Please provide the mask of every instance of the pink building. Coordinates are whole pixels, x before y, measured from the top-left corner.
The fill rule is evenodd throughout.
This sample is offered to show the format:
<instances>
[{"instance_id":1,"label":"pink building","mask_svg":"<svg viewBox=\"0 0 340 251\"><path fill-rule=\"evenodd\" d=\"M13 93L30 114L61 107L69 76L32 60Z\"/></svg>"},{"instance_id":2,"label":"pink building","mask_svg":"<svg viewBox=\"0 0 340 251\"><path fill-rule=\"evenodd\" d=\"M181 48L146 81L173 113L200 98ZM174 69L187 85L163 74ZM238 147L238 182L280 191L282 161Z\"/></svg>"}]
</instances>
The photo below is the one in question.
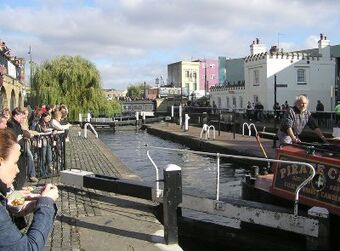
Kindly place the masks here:
<instances>
[{"instance_id":1,"label":"pink building","mask_svg":"<svg viewBox=\"0 0 340 251\"><path fill-rule=\"evenodd\" d=\"M205 89L208 93L210 87L218 85L219 81L218 68L219 70L218 64L218 60L212 59L201 59L193 61L196 62L200 62L199 77L199 90L205 91Z\"/></svg>"}]
</instances>

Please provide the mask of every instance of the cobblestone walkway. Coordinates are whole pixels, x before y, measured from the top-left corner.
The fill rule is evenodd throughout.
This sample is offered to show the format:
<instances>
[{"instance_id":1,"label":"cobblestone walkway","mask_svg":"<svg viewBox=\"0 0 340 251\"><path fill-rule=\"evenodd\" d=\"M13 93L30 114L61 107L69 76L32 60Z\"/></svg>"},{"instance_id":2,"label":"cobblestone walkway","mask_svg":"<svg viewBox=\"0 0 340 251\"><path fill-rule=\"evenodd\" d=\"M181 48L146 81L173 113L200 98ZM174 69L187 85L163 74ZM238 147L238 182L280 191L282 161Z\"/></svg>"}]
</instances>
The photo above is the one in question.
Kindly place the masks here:
<instances>
[{"instance_id":1,"label":"cobblestone walkway","mask_svg":"<svg viewBox=\"0 0 340 251\"><path fill-rule=\"evenodd\" d=\"M49 183L57 183L60 192L57 204L59 211L52 231L47 244L44 250L99 250L164 250L156 246L163 242L163 227L154 216L153 210L154 203L146 201L94 190L92 189L81 189L65 186L59 183L59 176L39 181L40 184ZM78 136L79 128L73 127L70 132L70 141L66 143L66 169L79 169L93 172L99 174L107 175L132 179L138 179L119 159L113 155L107 147L90 132L87 139Z\"/></svg>"}]
</instances>

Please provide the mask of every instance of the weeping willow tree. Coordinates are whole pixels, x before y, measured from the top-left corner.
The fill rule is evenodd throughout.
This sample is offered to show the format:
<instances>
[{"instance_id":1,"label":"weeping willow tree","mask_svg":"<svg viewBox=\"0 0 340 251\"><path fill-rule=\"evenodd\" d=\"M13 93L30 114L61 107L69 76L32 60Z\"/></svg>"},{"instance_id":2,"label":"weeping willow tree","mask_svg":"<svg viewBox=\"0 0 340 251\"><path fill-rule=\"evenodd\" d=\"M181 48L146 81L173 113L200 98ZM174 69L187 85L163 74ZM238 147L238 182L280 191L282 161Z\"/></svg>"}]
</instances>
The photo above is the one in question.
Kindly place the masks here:
<instances>
[{"instance_id":1,"label":"weeping willow tree","mask_svg":"<svg viewBox=\"0 0 340 251\"><path fill-rule=\"evenodd\" d=\"M94 114L94 116L107 116L112 117L116 113L120 111L120 105L115 101L107 101L101 89L100 79L100 75L94 64L87 60L79 56L74 57L68 56L62 56L49 61L47 61L40 66L36 68L32 80L32 93L36 104L52 104L65 103L68 107L70 112L69 117L70 120L76 120L79 113L85 113L90 112Z\"/></svg>"}]
</instances>

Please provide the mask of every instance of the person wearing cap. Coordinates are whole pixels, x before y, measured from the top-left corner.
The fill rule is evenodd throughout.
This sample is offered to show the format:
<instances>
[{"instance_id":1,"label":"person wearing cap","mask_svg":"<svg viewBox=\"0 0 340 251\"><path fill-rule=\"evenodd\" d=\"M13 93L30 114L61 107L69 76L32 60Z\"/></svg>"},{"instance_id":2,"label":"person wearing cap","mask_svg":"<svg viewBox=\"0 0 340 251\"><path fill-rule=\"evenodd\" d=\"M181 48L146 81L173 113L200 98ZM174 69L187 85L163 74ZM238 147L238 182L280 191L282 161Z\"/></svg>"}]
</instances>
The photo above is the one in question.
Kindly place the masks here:
<instances>
[{"instance_id":1,"label":"person wearing cap","mask_svg":"<svg viewBox=\"0 0 340 251\"><path fill-rule=\"evenodd\" d=\"M296 98L294 107L289 107L285 113L281 123L280 129L278 131L277 135L279 139L281 145L284 144L300 143L299 135L300 135L307 124L324 142L328 142L326 138L321 131L317 124L315 120L311 115L311 114L307 109L309 102L308 98L304 95L300 95Z\"/></svg>"}]
</instances>

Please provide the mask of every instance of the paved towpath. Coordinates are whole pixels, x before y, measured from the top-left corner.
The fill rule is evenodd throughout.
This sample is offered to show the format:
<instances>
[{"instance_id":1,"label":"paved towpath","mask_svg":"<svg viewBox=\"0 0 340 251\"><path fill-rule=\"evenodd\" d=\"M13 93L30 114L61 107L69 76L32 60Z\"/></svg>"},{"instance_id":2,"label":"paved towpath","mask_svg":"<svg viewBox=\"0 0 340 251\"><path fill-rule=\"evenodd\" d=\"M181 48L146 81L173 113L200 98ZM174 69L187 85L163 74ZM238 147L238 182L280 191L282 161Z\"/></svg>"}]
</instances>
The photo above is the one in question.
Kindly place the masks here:
<instances>
[{"instance_id":1,"label":"paved towpath","mask_svg":"<svg viewBox=\"0 0 340 251\"><path fill-rule=\"evenodd\" d=\"M49 237L45 250L62 250L101 251L108 250L127 251L182 250L176 245L166 246L164 243L164 228L156 218L153 213L153 203L147 201L105 192L96 191L91 189L80 189L69 187L59 184L60 197L57 202L59 210L52 232ZM118 158L114 156L106 146L98 139L96 139L92 133L88 133L88 139L78 136L79 127L72 127L70 134L70 141L66 143L66 169L75 168L93 172L97 174L107 175L132 179L138 179ZM48 182L59 183L59 177L55 177L48 179L38 181L42 184Z\"/></svg>"}]
</instances>

